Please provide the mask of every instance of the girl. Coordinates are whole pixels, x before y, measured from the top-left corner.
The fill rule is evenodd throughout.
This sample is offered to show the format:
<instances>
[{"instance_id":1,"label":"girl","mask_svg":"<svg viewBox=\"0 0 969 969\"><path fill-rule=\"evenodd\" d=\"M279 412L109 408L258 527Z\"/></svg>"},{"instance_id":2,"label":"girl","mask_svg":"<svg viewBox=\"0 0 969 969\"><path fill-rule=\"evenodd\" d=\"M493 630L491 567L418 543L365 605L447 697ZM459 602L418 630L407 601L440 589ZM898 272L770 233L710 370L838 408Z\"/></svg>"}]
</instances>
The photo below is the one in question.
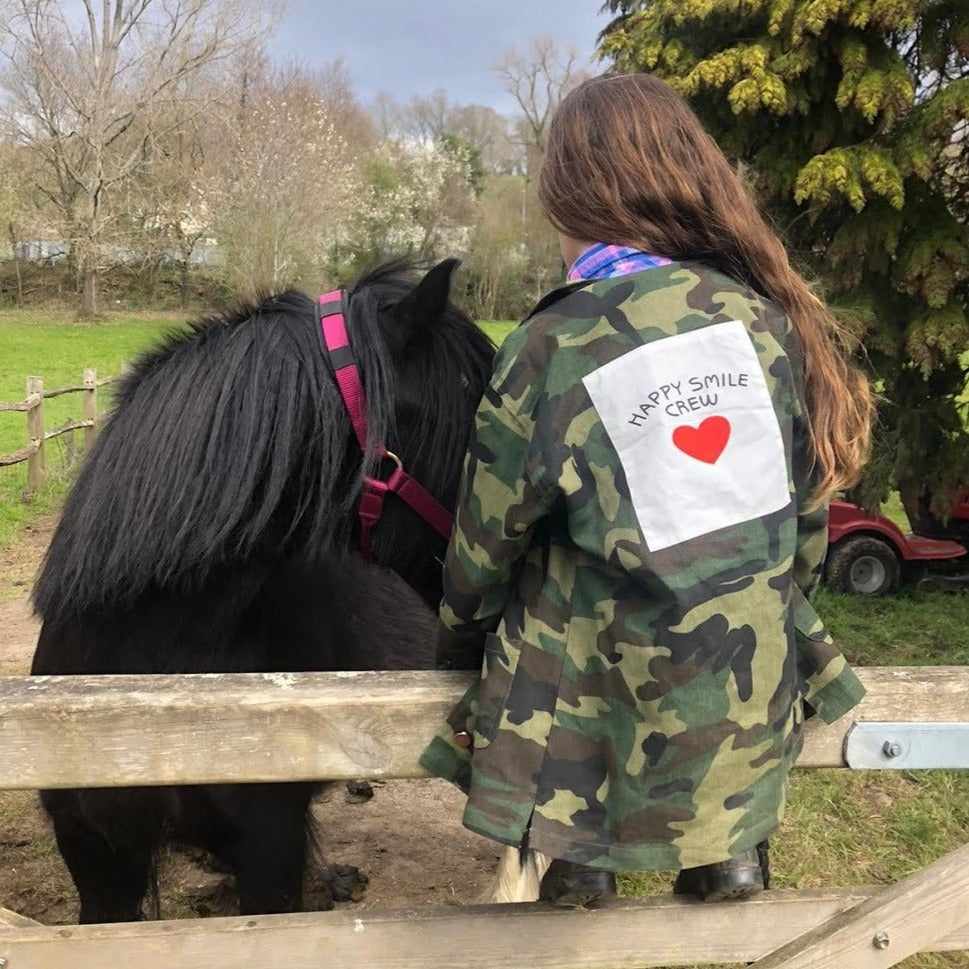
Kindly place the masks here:
<instances>
[{"instance_id":1,"label":"girl","mask_svg":"<svg viewBox=\"0 0 969 969\"><path fill-rule=\"evenodd\" d=\"M867 454L872 401L866 378L847 363L838 323L797 273L730 165L684 101L653 76L633 75L594 78L565 98L553 121L539 189L542 204L559 237L572 284L549 295L503 346L476 420L455 529L446 561L438 657L442 668L481 668L481 678L422 757L423 765L467 790L466 827L510 846L497 900L536 897L521 878L541 879L542 898L579 905L614 890L614 870L680 869L675 890L709 899L744 898L764 887L765 840L781 823L788 772L799 752L805 706L830 722L852 709L864 692L809 602L826 550L826 500L854 481Z\"/></svg>"}]
</instances>

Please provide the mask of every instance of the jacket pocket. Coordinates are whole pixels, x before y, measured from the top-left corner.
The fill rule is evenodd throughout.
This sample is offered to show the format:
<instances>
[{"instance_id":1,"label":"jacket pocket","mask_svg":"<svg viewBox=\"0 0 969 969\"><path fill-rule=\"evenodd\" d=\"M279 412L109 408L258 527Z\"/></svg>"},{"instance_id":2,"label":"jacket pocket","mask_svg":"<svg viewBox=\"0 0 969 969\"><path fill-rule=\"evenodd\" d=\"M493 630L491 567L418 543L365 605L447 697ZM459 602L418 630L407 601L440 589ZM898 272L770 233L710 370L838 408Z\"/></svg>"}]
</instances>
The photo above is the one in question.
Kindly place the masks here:
<instances>
[{"instance_id":1,"label":"jacket pocket","mask_svg":"<svg viewBox=\"0 0 969 969\"><path fill-rule=\"evenodd\" d=\"M512 686L521 654L522 644L491 633L486 636L478 701L478 707L473 726L474 749L487 747L497 734Z\"/></svg>"}]
</instances>

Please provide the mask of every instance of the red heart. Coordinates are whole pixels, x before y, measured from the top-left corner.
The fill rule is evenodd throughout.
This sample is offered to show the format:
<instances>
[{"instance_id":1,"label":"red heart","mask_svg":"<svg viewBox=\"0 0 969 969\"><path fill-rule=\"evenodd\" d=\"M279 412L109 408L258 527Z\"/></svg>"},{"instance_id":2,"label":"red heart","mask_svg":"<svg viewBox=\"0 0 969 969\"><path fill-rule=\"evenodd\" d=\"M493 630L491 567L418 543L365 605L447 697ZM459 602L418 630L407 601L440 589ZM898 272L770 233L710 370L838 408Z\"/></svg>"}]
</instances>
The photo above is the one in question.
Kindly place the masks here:
<instances>
[{"instance_id":1,"label":"red heart","mask_svg":"<svg viewBox=\"0 0 969 969\"><path fill-rule=\"evenodd\" d=\"M730 422L722 416L710 416L703 420L697 428L687 425L680 426L674 429L672 439L675 446L689 456L709 464L716 463L728 443L731 432Z\"/></svg>"}]
</instances>

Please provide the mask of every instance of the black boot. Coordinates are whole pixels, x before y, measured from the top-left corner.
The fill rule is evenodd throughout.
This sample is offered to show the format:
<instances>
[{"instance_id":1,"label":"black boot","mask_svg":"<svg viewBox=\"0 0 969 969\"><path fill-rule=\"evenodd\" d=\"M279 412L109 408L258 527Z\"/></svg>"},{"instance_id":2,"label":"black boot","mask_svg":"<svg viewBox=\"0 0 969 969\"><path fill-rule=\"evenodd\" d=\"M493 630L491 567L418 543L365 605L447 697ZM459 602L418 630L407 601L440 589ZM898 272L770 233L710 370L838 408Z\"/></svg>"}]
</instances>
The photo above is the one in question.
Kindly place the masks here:
<instances>
[{"instance_id":1,"label":"black boot","mask_svg":"<svg viewBox=\"0 0 969 969\"><path fill-rule=\"evenodd\" d=\"M617 891L615 875L610 871L594 868L556 858L551 864L541 882L539 899L564 907L591 907L604 896L615 896Z\"/></svg>"},{"instance_id":2,"label":"black boot","mask_svg":"<svg viewBox=\"0 0 969 969\"><path fill-rule=\"evenodd\" d=\"M674 894L693 895L705 901L743 900L764 890L767 880L766 873L768 857L767 852L767 841L723 862L681 870L672 889Z\"/></svg>"}]
</instances>

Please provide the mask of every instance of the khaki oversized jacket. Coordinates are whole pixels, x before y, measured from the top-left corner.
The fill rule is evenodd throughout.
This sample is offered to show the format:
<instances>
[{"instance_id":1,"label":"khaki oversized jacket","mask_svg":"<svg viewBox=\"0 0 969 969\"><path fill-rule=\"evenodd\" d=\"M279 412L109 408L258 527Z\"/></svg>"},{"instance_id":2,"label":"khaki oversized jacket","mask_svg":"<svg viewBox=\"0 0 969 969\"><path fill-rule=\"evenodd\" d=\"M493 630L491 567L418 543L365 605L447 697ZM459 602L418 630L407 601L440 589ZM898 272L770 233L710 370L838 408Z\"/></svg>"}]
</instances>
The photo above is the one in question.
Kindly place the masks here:
<instances>
[{"instance_id":1,"label":"khaki oversized jacket","mask_svg":"<svg viewBox=\"0 0 969 969\"><path fill-rule=\"evenodd\" d=\"M828 723L850 710L865 692L809 603L826 550L826 508L806 511L811 489L808 432L798 390L802 381L798 342L783 311L736 281L694 262L593 282L549 298L501 347L492 383L478 411L454 534L446 557L440 665L481 668L481 677L422 755L424 766L467 791L466 827L503 843L529 845L552 856L604 868L631 870L691 867L723 860L756 844L777 828L783 812L788 772L800 748L804 701ZM473 750L454 740L460 730L473 734Z\"/></svg>"}]
</instances>

